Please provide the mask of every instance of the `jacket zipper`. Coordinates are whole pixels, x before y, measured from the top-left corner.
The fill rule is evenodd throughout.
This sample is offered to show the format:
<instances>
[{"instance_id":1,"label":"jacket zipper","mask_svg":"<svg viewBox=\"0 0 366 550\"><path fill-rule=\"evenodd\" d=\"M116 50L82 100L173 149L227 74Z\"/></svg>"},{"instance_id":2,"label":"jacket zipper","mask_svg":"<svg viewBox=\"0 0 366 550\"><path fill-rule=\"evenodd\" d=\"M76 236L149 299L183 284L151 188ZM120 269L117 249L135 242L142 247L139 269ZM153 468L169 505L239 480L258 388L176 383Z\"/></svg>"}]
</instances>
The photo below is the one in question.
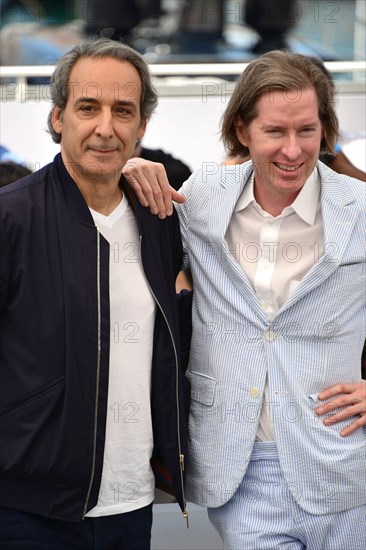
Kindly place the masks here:
<instances>
[{"instance_id":1,"label":"jacket zipper","mask_svg":"<svg viewBox=\"0 0 366 550\"><path fill-rule=\"evenodd\" d=\"M100 287L100 233L98 227L96 227L97 233L97 362L96 385L95 401L94 422L93 445L92 468L90 480L84 507L82 519L84 519L87 512L87 507L92 487L95 472L96 452L97 428L97 417L98 409L99 387L100 369L101 355L101 310Z\"/></svg>"},{"instance_id":2,"label":"jacket zipper","mask_svg":"<svg viewBox=\"0 0 366 550\"><path fill-rule=\"evenodd\" d=\"M159 302L150 285L145 274L145 279L148 287L154 299L162 314L168 329L173 346L175 356L176 372L176 398L177 420L178 449L179 454L179 458L180 474L182 495L184 508L183 512L183 516L186 521L187 527L189 529L189 521L188 512L186 508L186 502L185 495L183 478L184 464L184 454L182 454L181 446L180 433L180 424L179 401L179 368L178 361L177 352L174 340L171 329L165 314L162 307ZM142 253L142 236L140 233L140 259L142 268L143 268Z\"/></svg>"}]
</instances>

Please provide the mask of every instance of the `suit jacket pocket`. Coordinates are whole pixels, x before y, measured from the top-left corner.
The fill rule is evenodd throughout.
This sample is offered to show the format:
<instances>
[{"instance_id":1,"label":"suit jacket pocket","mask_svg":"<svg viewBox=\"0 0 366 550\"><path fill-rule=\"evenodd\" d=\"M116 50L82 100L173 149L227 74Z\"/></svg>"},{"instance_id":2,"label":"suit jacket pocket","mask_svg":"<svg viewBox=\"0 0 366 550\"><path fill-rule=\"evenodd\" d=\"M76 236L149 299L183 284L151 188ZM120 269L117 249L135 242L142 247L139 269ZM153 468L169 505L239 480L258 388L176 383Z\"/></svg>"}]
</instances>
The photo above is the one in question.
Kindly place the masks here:
<instances>
[{"instance_id":1,"label":"suit jacket pocket","mask_svg":"<svg viewBox=\"0 0 366 550\"><path fill-rule=\"evenodd\" d=\"M186 375L189 380L191 384L191 399L205 405L210 406L214 403L215 390L217 381L213 378L204 374L189 370L187 370Z\"/></svg>"},{"instance_id":2,"label":"suit jacket pocket","mask_svg":"<svg viewBox=\"0 0 366 550\"><path fill-rule=\"evenodd\" d=\"M15 403L10 404L1 411L0 420L0 468L15 473L19 471L30 476L43 475L51 470L53 465L58 461L62 447L60 440L62 433L62 426L64 406L65 384L65 376L47 385L31 395L27 396Z\"/></svg>"}]
</instances>

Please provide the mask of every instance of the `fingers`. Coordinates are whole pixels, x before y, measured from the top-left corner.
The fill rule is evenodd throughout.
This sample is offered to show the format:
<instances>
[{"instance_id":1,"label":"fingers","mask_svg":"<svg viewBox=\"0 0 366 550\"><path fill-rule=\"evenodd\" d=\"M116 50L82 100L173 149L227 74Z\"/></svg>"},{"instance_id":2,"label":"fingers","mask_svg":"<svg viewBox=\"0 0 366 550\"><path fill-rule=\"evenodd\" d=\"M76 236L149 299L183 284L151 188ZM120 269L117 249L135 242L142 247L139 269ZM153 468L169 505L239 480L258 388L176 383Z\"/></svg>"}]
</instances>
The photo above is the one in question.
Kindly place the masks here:
<instances>
[{"instance_id":1,"label":"fingers","mask_svg":"<svg viewBox=\"0 0 366 550\"><path fill-rule=\"evenodd\" d=\"M173 213L173 196L179 202L184 202L184 197L175 191L169 184L163 164L150 162L142 159L133 159L124 166L123 174L134 190L141 204L149 207L151 212L163 219Z\"/></svg>"},{"instance_id":2,"label":"fingers","mask_svg":"<svg viewBox=\"0 0 366 550\"><path fill-rule=\"evenodd\" d=\"M357 386L360 384L350 384L343 383L332 386L323 391L318 395L318 399L320 400L324 400L340 394L348 393L352 393L355 389L355 386Z\"/></svg>"},{"instance_id":3,"label":"fingers","mask_svg":"<svg viewBox=\"0 0 366 550\"><path fill-rule=\"evenodd\" d=\"M324 425L329 426L333 425L341 421L351 417L358 416L358 418L353 421L351 425L341 431L340 434L343 437L350 435L366 424L366 381L353 384L338 384L322 392L318 397L321 400L336 396L332 401L316 408L314 412L318 415L324 415L336 409L342 408L342 410L334 414L329 416L323 420ZM339 395L341 393L344 395Z\"/></svg>"},{"instance_id":4,"label":"fingers","mask_svg":"<svg viewBox=\"0 0 366 550\"><path fill-rule=\"evenodd\" d=\"M138 199L142 205L146 207L149 206L148 202L145 197L140 184L138 180L134 175L134 168L133 164L126 164L122 172L128 182L134 191Z\"/></svg>"},{"instance_id":5,"label":"fingers","mask_svg":"<svg viewBox=\"0 0 366 550\"><path fill-rule=\"evenodd\" d=\"M366 425L366 419L365 417L361 417L356 420L349 426L340 432L341 437L346 437L350 435L359 429Z\"/></svg>"},{"instance_id":6,"label":"fingers","mask_svg":"<svg viewBox=\"0 0 366 550\"><path fill-rule=\"evenodd\" d=\"M359 404L348 406L341 411L324 419L323 422L325 426L331 426L341 421L358 415L358 418L353 421L349 426L341 431L340 434L343 437L350 435L363 426L366 425L366 414L364 411L364 406L358 403ZM338 408L338 406L334 406L333 409ZM318 414L325 414L323 413L317 413Z\"/></svg>"},{"instance_id":7,"label":"fingers","mask_svg":"<svg viewBox=\"0 0 366 550\"><path fill-rule=\"evenodd\" d=\"M148 206L153 214L159 214L159 207L162 212L163 211L162 202L162 194L158 182L158 177L157 173L161 165L156 165L153 167L147 166L145 167L141 166L134 161L129 161L125 166L123 170L123 174L135 192L142 205Z\"/></svg>"},{"instance_id":8,"label":"fingers","mask_svg":"<svg viewBox=\"0 0 366 550\"><path fill-rule=\"evenodd\" d=\"M318 415L326 414L338 408L344 407L348 407L352 405L358 405L359 409L358 413L359 412L363 412L363 408L365 407L365 396L358 392L353 393L348 395L343 395L338 397L331 402L320 406L315 410Z\"/></svg>"},{"instance_id":9,"label":"fingers","mask_svg":"<svg viewBox=\"0 0 366 550\"><path fill-rule=\"evenodd\" d=\"M172 196L172 200L177 203L182 204L185 202L185 196L178 192L174 190L173 189Z\"/></svg>"},{"instance_id":10,"label":"fingers","mask_svg":"<svg viewBox=\"0 0 366 550\"><path fill-rule=\"evenodd\" d=\"M345 408L341 411L324 419L324 421L323 421L325 425L332 425L348 418L363 413L357 405L353 405Z\"/></svg>"}]
</instances>

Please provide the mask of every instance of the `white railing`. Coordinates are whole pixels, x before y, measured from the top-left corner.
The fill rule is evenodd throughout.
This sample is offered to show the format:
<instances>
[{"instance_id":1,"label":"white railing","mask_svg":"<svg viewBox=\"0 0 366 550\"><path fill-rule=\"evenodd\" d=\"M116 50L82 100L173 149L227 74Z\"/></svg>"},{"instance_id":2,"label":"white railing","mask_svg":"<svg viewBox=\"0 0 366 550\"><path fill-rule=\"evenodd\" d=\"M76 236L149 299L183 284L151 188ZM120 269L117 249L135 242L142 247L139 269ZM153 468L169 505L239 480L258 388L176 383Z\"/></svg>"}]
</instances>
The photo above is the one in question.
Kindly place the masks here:
<instances>
[{"instance_id":1,"label":"white railing","mask_svg":"<svg viewBox=\"0 0 366 550\"><path fill-rule=\"evenodd\" d=\"M249 63L196 63L194 64L150 64L150 69L153 76L155 85L160 97L166 96L170 97L181 96L185 97L201 95L203 87L209 85L216 87L220 94L226 96L231 94L235 86L236 79ZM38 77L50 77L54 70L54 66L0 66L0 94L2 103L9 101L22 102L34 99L35 95L34 85L28 84L28 79ZM337 79L338 92L351 93L365 93L366 85L366 61L333 61L323 63L326 67ZM49 101L48 92L44 91L38 96ZM339 80L336 73L348 75L348 78Z\"/></svg>"},{"instance_id":2,"label":"white railing","mask_svg":"<svg viewBox=\"0 0 366 550\"><path fill-rule=\"evenodd\" d=\"M228 75L233 76L241 74L248 63L195 63L193 64L152 64L149 66L152 74L159 77L164 76L223 76ZM23 79L29 77L46 77L51 75L55 66L2 66L0 69L0 78L8 78ZM325 67L332 73L361 73L366 71L366 61L333 61L324 63Z\"/></svg>"}]
</instances>

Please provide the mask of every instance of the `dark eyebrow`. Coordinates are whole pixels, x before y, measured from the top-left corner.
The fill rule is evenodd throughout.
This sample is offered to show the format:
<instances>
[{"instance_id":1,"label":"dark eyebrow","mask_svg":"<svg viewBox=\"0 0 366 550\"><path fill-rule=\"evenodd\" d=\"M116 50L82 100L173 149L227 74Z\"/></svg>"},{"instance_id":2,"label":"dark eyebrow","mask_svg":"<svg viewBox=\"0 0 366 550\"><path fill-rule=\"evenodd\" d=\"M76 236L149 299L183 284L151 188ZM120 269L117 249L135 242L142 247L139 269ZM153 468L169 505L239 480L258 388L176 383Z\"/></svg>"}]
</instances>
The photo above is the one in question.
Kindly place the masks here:
<instances>
[{"instance_id":1,"label":"dark eyebrow","mask_svg":"<svg viewBox=\"0 0 366 550\"><path fill-rule=\"evenodd\" d=\"M117 100L114 105L117 106L127 107L134 108L138 105L138 103L134 101L122 100Z\"/></svg>"},{"instance_id":2,"label":"dark eyebrow","mask_svg":"<svg viewBox=\"0 0 366 550\"><path fill-rule=\"evenodd\" d=\"M82 103L96 104L100 101L98 99L94 98L85 97L81 96L75 100L74 105L76 106ZM136 107L137 103L133 101L123 100L119 100L114 103L114 106L120 106L134 108Z\"/></svg>"},{"instance_id":3,"label":"dark eyebrow","mask_svg":"<svg viewBox=\"0 0 366 550\"><path fill-rule=\"evenodd\" d=\"M98 103L98 100L94 98L90 98L81 96L74 101L74 105L76 105L76 106L80 103L88 103L93 104Z\"/></svg>"}]
</instances>

